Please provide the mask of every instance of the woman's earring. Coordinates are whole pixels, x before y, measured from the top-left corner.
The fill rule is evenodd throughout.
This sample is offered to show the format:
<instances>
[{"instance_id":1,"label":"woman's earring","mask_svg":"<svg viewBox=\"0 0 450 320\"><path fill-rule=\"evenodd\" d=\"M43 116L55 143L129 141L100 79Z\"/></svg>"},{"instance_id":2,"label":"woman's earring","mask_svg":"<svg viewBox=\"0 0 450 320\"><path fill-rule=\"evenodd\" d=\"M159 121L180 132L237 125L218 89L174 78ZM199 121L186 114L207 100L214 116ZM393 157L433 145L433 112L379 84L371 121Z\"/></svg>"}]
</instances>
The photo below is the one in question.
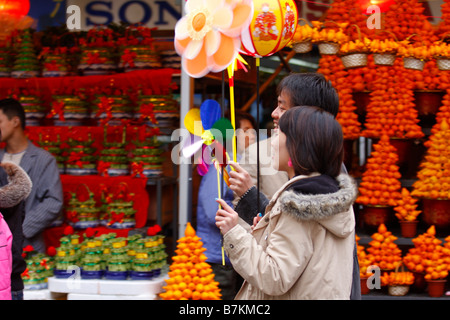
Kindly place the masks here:
<instances>
[{"instance_id":1,"label":"woman's earring","mask_svg":"<svg viewBox=\"0 0 450 320\"><path fill-rule=\"evenodd\" d=\"M292 158L289 158L288 165L289 167L293 167L293 165L291 159Z\"/></svg>"}]
</instances>

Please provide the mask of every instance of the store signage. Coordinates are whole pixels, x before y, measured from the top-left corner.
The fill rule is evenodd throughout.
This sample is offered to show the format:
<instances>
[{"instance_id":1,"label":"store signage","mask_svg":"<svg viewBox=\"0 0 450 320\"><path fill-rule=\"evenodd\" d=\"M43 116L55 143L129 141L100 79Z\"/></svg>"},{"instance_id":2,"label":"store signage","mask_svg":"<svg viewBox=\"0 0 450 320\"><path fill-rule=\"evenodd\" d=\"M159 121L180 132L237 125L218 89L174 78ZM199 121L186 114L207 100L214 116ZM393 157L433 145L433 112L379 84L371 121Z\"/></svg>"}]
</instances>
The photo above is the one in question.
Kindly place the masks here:
<instances>
[{"instance_id":1,"label":"store signage","mask_svg":"<svg viewBox=\"0 0 450 320\"><path fill-rule=\"evenodd\" d=\"M173 30L177 21L181 18L181 8L179 0L167 0L163 1L153 0L66 0L67 16L67 24L70 29L86 30L98 25L106 25L115 22L117 23L124 22L132 24L141 24L150 27L156 27L159 29L169 29Z\"/></svg>"}]
</instances>

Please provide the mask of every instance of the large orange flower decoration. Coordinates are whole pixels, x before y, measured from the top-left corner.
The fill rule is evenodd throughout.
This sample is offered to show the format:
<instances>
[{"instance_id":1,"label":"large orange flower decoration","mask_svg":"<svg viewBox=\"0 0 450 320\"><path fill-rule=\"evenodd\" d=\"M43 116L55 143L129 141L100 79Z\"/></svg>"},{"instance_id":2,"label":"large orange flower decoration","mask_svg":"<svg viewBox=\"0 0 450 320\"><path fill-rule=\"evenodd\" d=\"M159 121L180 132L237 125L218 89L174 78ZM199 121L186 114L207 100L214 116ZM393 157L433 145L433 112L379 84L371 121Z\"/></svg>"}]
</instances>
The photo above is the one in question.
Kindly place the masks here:
<instances>
[{"instance_id":1,"label":"large orange flower decoration","mask_svg":"<svg viewBox=\"0 0 450 320\"><path fill-rule=\"evenodd\" d=\"M232 63L239 53L240 45L240 35L242 30L249 27L253 13L253 2L250 0L188 0L185 5L186 15L181 18L177 23L175 29L175 38L174 42L176 51L182 58L182 67L184 71L192 77L198 78L204 76L210 72L219 72L225 69Z\"/></svg>"}]
</instances>

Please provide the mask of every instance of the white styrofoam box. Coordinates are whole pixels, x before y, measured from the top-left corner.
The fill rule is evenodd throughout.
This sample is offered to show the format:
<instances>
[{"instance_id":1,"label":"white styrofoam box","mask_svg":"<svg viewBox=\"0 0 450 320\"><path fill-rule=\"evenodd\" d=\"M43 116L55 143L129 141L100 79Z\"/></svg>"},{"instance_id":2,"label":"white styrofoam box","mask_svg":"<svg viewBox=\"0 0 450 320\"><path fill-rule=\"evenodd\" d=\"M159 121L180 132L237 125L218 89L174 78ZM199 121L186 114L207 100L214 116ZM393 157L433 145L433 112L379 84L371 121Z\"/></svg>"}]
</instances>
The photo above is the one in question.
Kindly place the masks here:
<instances>
[{"instance_id":1,"label":"white styrofoam box","mask_svg":"<svg viewBox=\"0 0 450 320\"><path fill-rule=\"evenodd\" d=\"M99 280L74 279L70 278L71 279L65 279L50 277L48 280L48 288L51 292L72 293L95 294L100 294L99 287Z\"/></svg>"},{"instance_id":2,"label":"white styrofoam box","mask_svg":"<svg viewBox=\"0 0 450 320\"><path fill-rule=\"evenodd\" d=\"M69 293L67 296L67 300L155 300L157 296L149 294L137 295L107 295L101 294L99 295L91 294Z\"/></svg>"},{"instance_id":3,"label":"white styrofoam box","mask_svg":"<svg viewBox=\"0 0 450 320\"><path fill-rule=\"evenodd\" d=\"M127 280L123 281L119 280L101 280L100 283L100 290L99 290L101 294L112 295L116 294L119 295L133 295L152 294L154 295L162 292L164 290L162 288L165 284L164 280L167 276L165 275L151 280Z\"/></svg>"},{"instance_id":4,"label":"white styrofoam box","mask_svg":"<svg viewBox=\"0 0 450 320\"><path fill-rule=\"evenodd\" d=\"M47 289L43 289L41 290L24 290L24 300L65 300L67 296L68 295L64 293L52 292Z\"/></svg>"},{"instance_id":5,"label":"white styrofoam box","mask_svg":"<svg viewBox=\"0 0 450 320\"><path fill-rule=\"evenodd\" d=\"M91 295L130 295L134 296L141 295L156 295L163 291L162 287L165 285L165 279L167 278L167 274L163 274L158 277L151 280L118 280L96 279L76 279L72 278L66 279L51 277L48 280L48 289L50 292L86 294Z\"/></svg>"}]
</instances>

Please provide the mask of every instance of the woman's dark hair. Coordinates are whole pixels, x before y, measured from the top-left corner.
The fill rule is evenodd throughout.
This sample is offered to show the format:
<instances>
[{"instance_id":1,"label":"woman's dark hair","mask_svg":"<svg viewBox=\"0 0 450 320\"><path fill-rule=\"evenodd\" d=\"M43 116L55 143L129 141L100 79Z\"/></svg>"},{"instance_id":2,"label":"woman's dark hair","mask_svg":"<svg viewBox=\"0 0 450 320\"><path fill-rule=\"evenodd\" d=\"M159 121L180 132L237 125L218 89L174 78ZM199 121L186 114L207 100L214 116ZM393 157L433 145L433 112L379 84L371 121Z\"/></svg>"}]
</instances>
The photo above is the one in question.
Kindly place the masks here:
<instances>
[{"instance_id":1,"label":"woman's dark hair","mask_svg":"<svg viewBox=\"0 0 450 320\"><path fill-rule=\"evenodd\" d=\"M279 96L283 90L290 96L291 106L316 106L330 113L335 117L337 116L339 105L339 97L337 92L330 81L328 81L321 73L291 73L280 81L277 87L277 95Z\"/></svg>"},{"instance_id":2,"label":"woman's dark hair","mask_svg":"<svg viewBox=\"0 0 450 320\"><path fill-rule=\"evenodd\" d=\"M0 100L0 109L7 117L10 121L13 117L17 116L20 120L22 129L26 129L25 128L26 123L25 112L22 106L19 101L16 100L11 98L6 99Z\"/></svg>"},{"instance_id":3,"label":"woman's dark hair","mask_svg":"<svg viewBox=\"0 0 450 320\"><path fill-rule=\"evenodd\" d=\"M340 174L344 155L343 142L343 134L341 126L337 120L329 113L318 107L304 106L292 108L285 112L279 121L279 128L286 136L286 146L292 162L296 175L309 174L316 172L334 177Z\"/></svg>"},{"instance_id":4,"label":"woman's dark hair","mask_svg":"<svg viewBox=\"0 0 450 320\"><path fill-rule=\"evenodd\" d=\"M236 122L237 126L238 127L241 120L248 120L251 124L253 129L256 129L256 121L252 115L248 113L238 110L235 113Z\"/></svg>"}]
</instances>

